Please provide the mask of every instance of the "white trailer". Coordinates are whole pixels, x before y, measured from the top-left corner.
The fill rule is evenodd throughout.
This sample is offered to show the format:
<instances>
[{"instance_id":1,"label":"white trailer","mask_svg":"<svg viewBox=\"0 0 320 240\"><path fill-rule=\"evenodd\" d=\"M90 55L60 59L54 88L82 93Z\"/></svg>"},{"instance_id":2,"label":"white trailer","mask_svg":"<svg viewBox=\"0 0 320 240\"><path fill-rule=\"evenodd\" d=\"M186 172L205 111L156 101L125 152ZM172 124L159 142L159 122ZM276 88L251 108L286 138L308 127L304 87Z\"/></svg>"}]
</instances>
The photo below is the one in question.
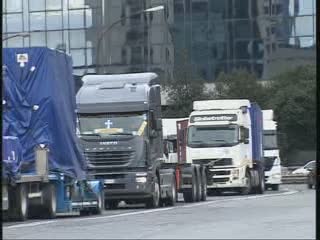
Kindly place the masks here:
<instances>
[{"instance_id":1,"label":"white trailer","mask_svg":"<svg viewBox=\"0 0 320 240\"><path fill-rule=\"evenodd\" d=\"M274 115L273 110L269 109L270 110L263 110L263 140L264 138L263 145L264 149L265 171L265 179L266 187L276 191L279 190L279 186L281 183L281 163L279 150L277 142L277 123L274 119Z\"/></svg>"}]
</instances>

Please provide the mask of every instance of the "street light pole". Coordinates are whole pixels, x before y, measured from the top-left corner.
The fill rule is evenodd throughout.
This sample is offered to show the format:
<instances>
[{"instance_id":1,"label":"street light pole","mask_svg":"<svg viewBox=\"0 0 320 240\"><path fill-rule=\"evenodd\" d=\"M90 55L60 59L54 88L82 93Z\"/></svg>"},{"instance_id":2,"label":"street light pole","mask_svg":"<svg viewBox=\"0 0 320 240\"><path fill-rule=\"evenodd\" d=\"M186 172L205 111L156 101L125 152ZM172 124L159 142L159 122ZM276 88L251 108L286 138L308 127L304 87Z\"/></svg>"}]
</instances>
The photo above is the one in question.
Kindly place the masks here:
<instances>
[{"instance_id":1,"label":"street light pole","mask_svg":"<svg viewBox=\"0 0 320 240\"><path fill-rule=\"evenodd\" d=\"M102 29L98 37L97 44L96 57L96 61L97 73L99 73L100 66L99 62L100 54L101 41L102 41L104 35L111 30L114 26L120 22L125 19L130 18L134 16L139 15L143 13L160 11L164 9L164 6L162 5L156 7L150 8L131 14L128 16L123 17L116 21L107 28Z\"/></svg>"},{"instance_id":2,"label":"street light pole","mask_svg":"<svg viewBox=\"0 0 320 240\"><path fill-rule=\"evenodd\" d=\"M8 40L12 38L21 37L28 37L31 35L28 33L19 33L21 34L16 34L6 38L3 38L2 41L4 41Z\"/></svg>"}]
</instances>

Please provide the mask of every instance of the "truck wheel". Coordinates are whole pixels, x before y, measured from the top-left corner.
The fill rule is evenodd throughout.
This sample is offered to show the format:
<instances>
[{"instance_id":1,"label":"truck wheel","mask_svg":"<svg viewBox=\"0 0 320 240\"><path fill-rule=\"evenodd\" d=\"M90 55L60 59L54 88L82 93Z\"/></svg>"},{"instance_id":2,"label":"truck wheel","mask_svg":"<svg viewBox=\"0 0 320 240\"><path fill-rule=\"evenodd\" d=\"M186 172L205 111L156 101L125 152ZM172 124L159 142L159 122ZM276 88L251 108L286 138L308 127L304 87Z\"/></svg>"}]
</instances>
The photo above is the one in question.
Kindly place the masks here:
<instances>
[{"instance_id":1,"label":"truck wheel","mask_svg":"<svg viewBox=\"0 0 320 240\"><path fill-rule=\"evenodd\" d=\"M261 176L259 173L259 184L256 191L257 194L263 194L265 190L265 182L263 173Z\"/></svg>"},{"instance_id":2,"label":"truck wheel","mask_svg":"<svg viewBox=\"0 0 320 240\"><path fill-rule=\"evenodd\" d=\"M207 178L205 170L203 170L201 175L202 181L202 187L201 196L200 200L202 201L206 201L207 195Z\"/></svg>"},{"instance_id":3,"label":"truck wheel","mask_svg":"<svg viewBox=\"0 0 320 240\"><path fill-rule=\"evenodd\" d=\"M279 184L275 184L271 186L272 190L275 191L279 191Z\"/></svg>"},{"instance_id":4,"label":"truck wheel","mask_svg":"<svg viewBox=\"0 0 320 240\"><path fill-rule=\"evenodd\" d=\"M249 171L247 170L245 174L246 180L246 187L241 188L240 193L243 195L247 195L251 192L252 188L252 186L251 175Z\"/></svg>"},{"instance_id":5,"label":"truck wheel","mask_svg":"<svg viewBox=\"0 0 320 240\"><path fill-rule=\"evenodd\" d=\"M192 178L192 185L191 189L190 189L183 191L183 193L184 201L189 203L190 202L195 202L197 197L196 180L196 178L194 173L193 171Z\"/></svg>"},{"instance_id":6,"label":"truck wheel","mask_svg":"<svg viewBox=\"0 0 320 240\"><path fill-rule=\"evenodd\" d=\"M152 193L152 197L146 201L146 207L149 208L155 208L159 207L160 199L160 188L158 178L156 175L153 188L154 192Z\"/></svg>"},{"instance_id":7,"label":"truck wheel","mask_svg":"<svg viewBox=\"0 0 320 240\"><path fill-rule=\"evenodd\" d=\"M12 194L8 193L10 194L9 201L9 215L10 219L18 221L24 221L27 219L28 215L28 193L27 188L25 184L18 184L17 187L12 189Z\"/></svg>"},{"instance_id":8,"label":"truck wheel","mask_svg":"<svg viewBox=\"0 0 320 240\"><path fill-rule=\"evenodd\" d=\"M197 183L196 184L197 187L196 202L199 202L201 200L202 190L202 177L200 172L198 172L196 176Z\"/></svg>"},{"instance_id":9,"label":"truck wheel","mask_svg":"<svg viewBox=\"0 0 320 240\"><path fill-rule=\"evenodd\" d=\"M313 186L312 183L308 183L308 188L311 189L312 189Z\"/></svg>"},{"instance_id":10,"label":"truck wheel","mask_svg":"<svg viewBox=\"0 0 320 240\"><path fill-rule=\"evenodd\" d=\"M118 200L108 200L110 201L105 201L105 209L113 210L118 208L119 202Z\"/></svg>"},{"instance_id":11,"label":"truck wheel","mask_svg":"<svg viewBox=\"0 0 320 240\"><path fill-rule=\"evenodd\" d=\"M175 176L174 174L172 180L171 184L172 183L170 196L168 198L166 202L166 205L170 206L174 206L177 200L177 196L176 183Z\"/></svg>"},{"instance_id":12,"label":"truck wheel","mask_svg":"<svg viewBox=\"0 0 320 240\"><path fill-rule=\"evenodd\" d=\"M49 183L50 184L45 184L42 192L43 200L44 213L44 217L47 218L52 219L56 217L57 203L56 193L56 189L54 185Z\"/></svg>"}]
</instances>

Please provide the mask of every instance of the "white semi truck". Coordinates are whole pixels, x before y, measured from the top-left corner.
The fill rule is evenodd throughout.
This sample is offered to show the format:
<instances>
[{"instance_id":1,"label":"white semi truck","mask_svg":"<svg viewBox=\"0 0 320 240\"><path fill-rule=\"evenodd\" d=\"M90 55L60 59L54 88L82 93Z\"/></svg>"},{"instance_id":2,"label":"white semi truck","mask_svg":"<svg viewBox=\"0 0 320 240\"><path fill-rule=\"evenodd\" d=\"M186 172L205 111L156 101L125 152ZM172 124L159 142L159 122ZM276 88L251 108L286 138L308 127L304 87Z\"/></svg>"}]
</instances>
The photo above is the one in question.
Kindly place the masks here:
<instances>
[{"instance_id":1,"label":"white semi truck","mask_svg":"<svg viewBox=\"0 0 320 240\"><path fill-rule=\"evenodd\" d=\"M189 163L207 165L207 182L208 192L217 193L224 191L230 190L239 192L243 194L255 193L262 194L265 188L264 173L264 164L262 142L262 134L263 126L261 109L256 103L252 103L248 100L233 100L217 100L195 101L193 105L194 110L190 115L188 125L188 131L186 145L186 162Z\"/></svg>"},{"instance_id":2,"label":"white semi truck","mask_svg":"<svg viewBox=\"0 0 320 240\"><path fill-rule=\"evenodd\" d=\"M277 142L277 123L274 119L274 115L273 110L269 109L270 110L263 110L263 146L264 150L265 170L265 178L266 188L270 188L275 191L279 190L279 186L281 183L281 164L279 150Z\"/></svg>"}]
</instances>

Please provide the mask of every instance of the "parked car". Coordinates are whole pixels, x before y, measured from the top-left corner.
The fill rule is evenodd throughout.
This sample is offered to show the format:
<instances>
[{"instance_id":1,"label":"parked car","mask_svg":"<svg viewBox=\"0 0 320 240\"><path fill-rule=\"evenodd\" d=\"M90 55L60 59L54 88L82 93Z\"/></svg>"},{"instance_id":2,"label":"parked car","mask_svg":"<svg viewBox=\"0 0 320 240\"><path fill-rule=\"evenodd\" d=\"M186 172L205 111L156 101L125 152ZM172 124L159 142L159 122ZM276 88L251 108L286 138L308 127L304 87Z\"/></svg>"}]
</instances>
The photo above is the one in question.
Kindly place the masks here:
<instances>
[{"instance_id":1,"label":"parked car","mask_svg":"<svg viewBox=\"0 0 320 240\"><path fill-rule=\"evenodd\" d=\"M307 179L308 188L310 189L315 188L315 189L317 188L316 175L316 165L313 165L315 166L311 169L309 169L308 180Z\"/></svg>"},{"instance_id":2,"label":"parked car","mask_svg":"<svg viewBox=\"0 0 320 240\"><path fill-rule=\"evenodd\" d=\"M293 171L292 174L297 175L303 175L307 176L310 172L310 168L311 169L315 168L316 164L316 162L317 161L313 160L311 161L310 161L303 166Z\"/></svg>"}]
</instances>

